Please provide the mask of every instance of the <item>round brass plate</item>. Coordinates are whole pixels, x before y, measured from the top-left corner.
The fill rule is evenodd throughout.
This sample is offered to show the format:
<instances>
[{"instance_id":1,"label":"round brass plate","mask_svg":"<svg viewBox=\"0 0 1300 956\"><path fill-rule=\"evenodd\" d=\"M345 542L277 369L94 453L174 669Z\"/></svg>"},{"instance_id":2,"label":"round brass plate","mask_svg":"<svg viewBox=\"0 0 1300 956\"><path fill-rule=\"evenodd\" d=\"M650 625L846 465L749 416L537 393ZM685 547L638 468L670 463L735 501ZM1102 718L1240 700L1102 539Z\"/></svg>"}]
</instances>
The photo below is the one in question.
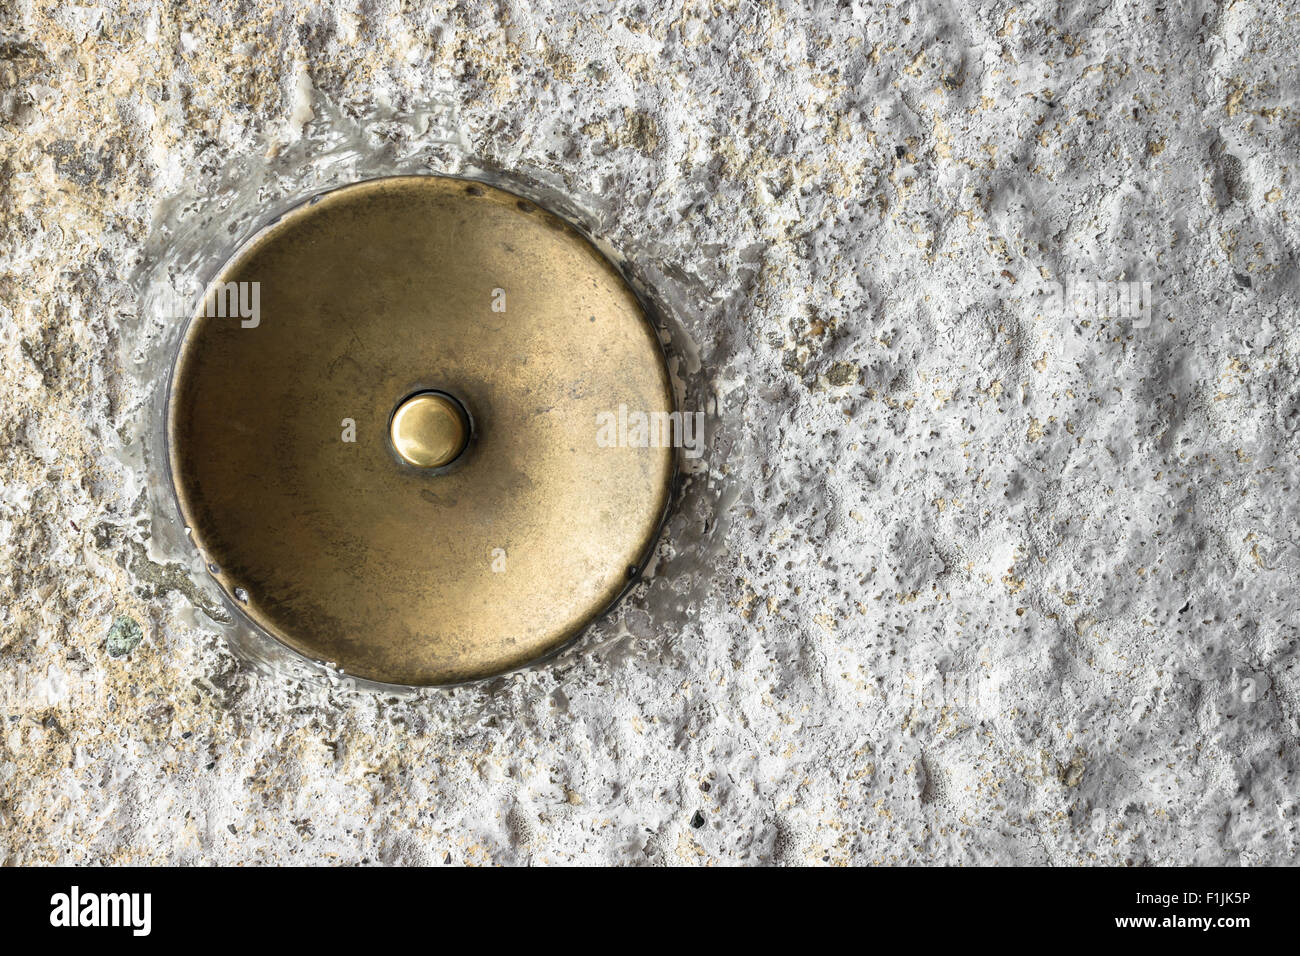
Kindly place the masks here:
<instances>
[{"instance_id":1,"label":"round brass plate","mask_svg":"<svg viewBox=\"0 0 1300 956\"><path fill-rule=\"evenodd\" d=\"M401 177L368 181L323 194L285 214L248 241L224 267L183 338L172 377L167 424L172 479L184 521L220 586L254 623L286 645L356 676L405 686L452 683L499 673L539 658L571 639L617 599L654 545L669 500L675 453L627 427L628 416L672 412L673 398L660 344L637 299L611 264L569 224L513 194L477 183L438 177ZM461 437L441 398L403 412L405 402L430 392L451 397L463 412Z\"/></svg>"}]
</instances>

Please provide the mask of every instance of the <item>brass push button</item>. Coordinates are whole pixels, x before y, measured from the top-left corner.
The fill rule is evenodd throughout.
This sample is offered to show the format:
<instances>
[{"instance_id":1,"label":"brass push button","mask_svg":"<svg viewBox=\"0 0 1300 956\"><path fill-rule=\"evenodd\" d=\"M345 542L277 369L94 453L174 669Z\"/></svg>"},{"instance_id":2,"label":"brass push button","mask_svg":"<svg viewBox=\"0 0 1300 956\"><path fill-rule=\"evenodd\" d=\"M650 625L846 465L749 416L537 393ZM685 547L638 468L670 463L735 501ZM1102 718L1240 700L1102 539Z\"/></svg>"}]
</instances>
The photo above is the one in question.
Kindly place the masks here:
<instances>
[{"instance_id":1,"label":"brass push button","mask_svg":"<svg viewBox=\"0 0 1300 956\"><path fill-rule=\"evenodd\" d=\"M457 401L444 393L436 392L423 392L411 396L401 403L394 412L390 426L390 438L395 449L406 462L421 468L439 468L450 464L462 453L468 443L469 431L467 417Z\"/></svg>"}]
</instances>

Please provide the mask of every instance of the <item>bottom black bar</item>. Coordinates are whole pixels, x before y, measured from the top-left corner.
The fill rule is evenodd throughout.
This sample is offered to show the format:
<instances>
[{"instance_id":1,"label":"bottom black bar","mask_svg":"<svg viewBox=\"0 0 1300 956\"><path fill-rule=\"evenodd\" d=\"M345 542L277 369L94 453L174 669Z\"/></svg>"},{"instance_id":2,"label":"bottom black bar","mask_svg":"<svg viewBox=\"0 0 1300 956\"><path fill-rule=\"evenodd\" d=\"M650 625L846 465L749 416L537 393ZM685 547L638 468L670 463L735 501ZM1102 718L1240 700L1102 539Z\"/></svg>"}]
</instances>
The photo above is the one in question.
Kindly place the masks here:
<instances>
[{"instance_id":1,"label":"bottom black bar","mask_svg":"<svg viewBox=\"0 0 1300 956\"><path fill-rule=\"evenodd\" d=\"M110 937L126 942L193 940L201 928L257 927L257 943L337 943L341 927L381 929L384 940L427 939L431 925L472 927L529 926L531 913L542 913L551 930L560 919L566 934L596 932L612 906L627 920L670 921L679 932L693 927L738 939L770 931L772 922L811 921L828 930L835 922L869 923L874 929L923 930L927 942L1044 933L1055 939L1184 939L1193 935L1227 945L1254 932L1287 930L1295 896L1294 871L1283 869L897 869L763 877L760 885L718 876L703 885L686 872L669 877L604 876L598 885L568 873L564 883L526 886L537 874L475 876L445 869L0 869L0 912L11 932ZM737 907L726 900L750 899L753 904ZM849 910L835 900L853 900Z\"/></svg>"}]
</instances>

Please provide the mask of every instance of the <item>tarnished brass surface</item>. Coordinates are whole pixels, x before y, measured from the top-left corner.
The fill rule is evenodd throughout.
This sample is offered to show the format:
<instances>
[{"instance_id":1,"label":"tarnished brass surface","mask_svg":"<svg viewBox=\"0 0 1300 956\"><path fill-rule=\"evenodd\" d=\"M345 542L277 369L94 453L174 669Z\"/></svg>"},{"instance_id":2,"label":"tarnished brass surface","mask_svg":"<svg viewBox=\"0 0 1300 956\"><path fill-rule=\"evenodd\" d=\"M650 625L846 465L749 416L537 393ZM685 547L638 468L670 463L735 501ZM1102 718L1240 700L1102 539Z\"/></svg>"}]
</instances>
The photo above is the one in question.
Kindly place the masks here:
<instances>
[{"instance_id":1,"label":"tarnished brass surface","mask_svg":"<svg viewBox=\"0 0 1300 956\"><path fill-rule=\"evenodd\" d=\"M166 425L173 482L185 523L220 585L254 623L290 647L363 678L408 685L451 683L498 673L545 655L577 634L616 599L652 549L669 500L675 454L667 447L600 447L596 416L627 409L670 413L674 401L658 339L638 301L614 268L572 226L512 194L477 183L436 177L401 177L369 181L330 192L288 212L242 246L213 284L257 283L257 315L200 309L185 333L173 373ZM421 468L404 457L394 410L409 397L428 390L450 394L464 407L472 437L450 464Z\"/></svg>"}]
</instances>

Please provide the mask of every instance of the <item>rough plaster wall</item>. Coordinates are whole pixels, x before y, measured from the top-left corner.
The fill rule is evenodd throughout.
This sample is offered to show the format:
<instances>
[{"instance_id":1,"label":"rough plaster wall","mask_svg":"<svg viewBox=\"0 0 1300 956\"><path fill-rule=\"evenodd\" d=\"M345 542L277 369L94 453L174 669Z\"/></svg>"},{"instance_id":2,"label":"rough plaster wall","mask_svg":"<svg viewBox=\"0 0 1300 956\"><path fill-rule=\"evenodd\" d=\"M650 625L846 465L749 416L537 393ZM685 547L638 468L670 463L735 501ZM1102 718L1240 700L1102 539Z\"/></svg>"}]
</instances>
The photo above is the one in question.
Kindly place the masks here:
<instances>
[{"instance_id":1,"label":"rough plaster wall","mask_svg":"<svg viewBox=\"0 0 1300 956\"><path fill-rule=\"evenodd\" d=\"M1285 863L1296 857L1300 667L1297 663L1297 71L1300 12L1275 3L692 4L141 3L78 6L10 0L0 10L0 350L4 413L0 420L0 860L35 861ZM404 703L264 675L229 650L185 568L151 559L144 479L113 454L141 400L121 368L119 327L136 306L129 281L161 202L276 137L289 138L326 99L355 117L448 100L470 150L490 163L549 174L572 192L612 202L604 236L697 291L682 317L715 384L725 439L712 467L731 481L710 581L685 620L656 619L631 601L611 634L542 669ZM1038 282L1070 277L1152 281L1153 322L1063 317L1045 310Z\"/></svg>"}]
</instances>

